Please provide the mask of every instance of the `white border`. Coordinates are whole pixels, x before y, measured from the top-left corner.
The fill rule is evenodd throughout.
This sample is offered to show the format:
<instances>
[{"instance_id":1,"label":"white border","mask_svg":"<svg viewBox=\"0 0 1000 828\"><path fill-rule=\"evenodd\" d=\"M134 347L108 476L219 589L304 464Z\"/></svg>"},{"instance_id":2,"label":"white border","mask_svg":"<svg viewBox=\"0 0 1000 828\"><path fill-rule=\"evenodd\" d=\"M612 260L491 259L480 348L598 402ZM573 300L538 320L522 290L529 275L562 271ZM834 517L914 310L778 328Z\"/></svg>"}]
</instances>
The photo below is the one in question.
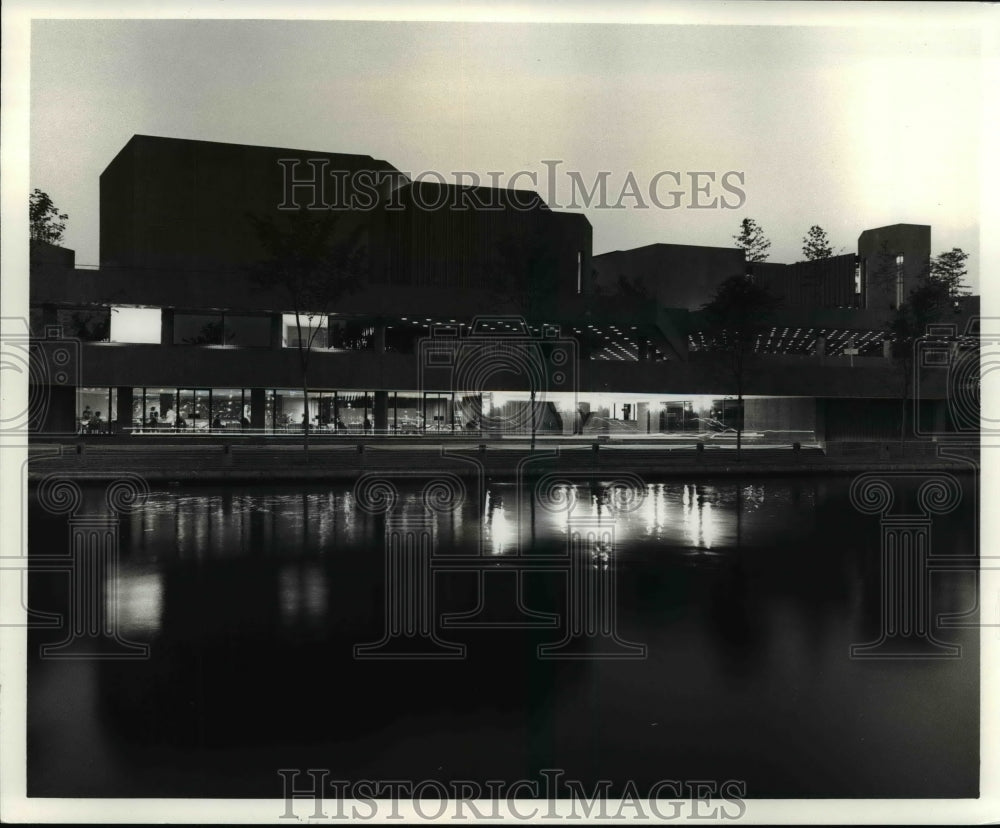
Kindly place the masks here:
<instances>
[{"instance_id":1,"label":"white border","mask_svg":"<svg viewBox=\"0 0 1000 828\"><path fill-rule=\"evenodd\" d=\"M48 18L366 19L371 20L510 21L720 25L891 26L926 25L930 16L941 28L968 27L982 32L983 79L981 255L980 276L983 316L1000 318L993 283L1000 259L995 196L1000 175L996 149L1000 144L1000 8L988 4L964 3L695 2L653 5L636 0L602 4L501 2L427 3L386 2L355 4L337 2L253 3L242 0L194 3L162 2L33 2L9 0L2 7L2 111L0 153L2 192L2 228L0 306L4 317L27 317L27 225L30 20ZM79 822L276 823L285 806L282 800L98 800L25 799L24 765L25 729L25 634L21 627L3 626L0 635L0 821ZM831 821L886 824L983 823L1000 819L1000 764L997 751L1000 723L996 702L1000 699L1000 634L996 628L982 628L982 797L977 800L749 800L747 813L739 822L789 824ZM22 515L21 470L27 453L24 448L0 433L0 555L19 554ZM0 611L5 624L23 618L16 579L0 580ZM1000 572L982 572L982 611L985 617L999 610ZM995 549L1000 536L997 509L982 508L982 552ZM26 379L4 376L0 403L26 399ZM988 449L983 456L982 485L984 506L999 489ZM928 112L928 118L947 118L947 112ZM995 402L983 399L987 410L996 410Z\"/></svg>"}]
</instances>

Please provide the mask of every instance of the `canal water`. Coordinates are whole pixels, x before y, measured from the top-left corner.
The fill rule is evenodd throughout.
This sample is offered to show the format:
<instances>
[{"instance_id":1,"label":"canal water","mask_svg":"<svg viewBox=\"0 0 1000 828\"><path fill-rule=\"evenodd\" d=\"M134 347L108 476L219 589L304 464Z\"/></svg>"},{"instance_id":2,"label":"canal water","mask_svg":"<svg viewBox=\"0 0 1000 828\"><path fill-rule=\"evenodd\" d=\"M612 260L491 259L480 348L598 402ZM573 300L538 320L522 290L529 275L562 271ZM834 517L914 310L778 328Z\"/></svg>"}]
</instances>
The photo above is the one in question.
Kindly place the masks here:
<instances>
[{"instance_id":1,"label":"canal water","mask_svg":"<svg viewBox=\"0 0 1000 828\"><path fill-rule=\"evenodd\" d=\"M320 768L343 780L536 780L552 768L590 788L605 779L619 794L630 781L641 793L660 780L740 780L749 798L976 796L979 758L979 669L975 573L959 565L929 574L929 629L916 648L952 658L851 658L851 647L879 640L883 597L881 554L885 518L853 506L848 476L674 481L628 487L601 481L549 481L543 486L440 484L435 490L413 478L362 488L350 484L214 488L156 487L103 536L117 547L117 569L105 572L104 613L122 641L101 644L101 654L144 657L64 658L94 645L83 636L66 643L68 625L30 630L28 683L28 795L281 798L280 769ZM28 504L30 553L39 559L69 554L72 534L108 512L105 487L86 485L73 515L54 515L33 492ZM928 534L932 557L976 555L976 478L959 476L960 500L950 513L931 515ZM73 616L69 575L51 566L30 575L31 610ZM920 521L919 478L899 478L890 512Z\"/></svg>"}]
</instances>

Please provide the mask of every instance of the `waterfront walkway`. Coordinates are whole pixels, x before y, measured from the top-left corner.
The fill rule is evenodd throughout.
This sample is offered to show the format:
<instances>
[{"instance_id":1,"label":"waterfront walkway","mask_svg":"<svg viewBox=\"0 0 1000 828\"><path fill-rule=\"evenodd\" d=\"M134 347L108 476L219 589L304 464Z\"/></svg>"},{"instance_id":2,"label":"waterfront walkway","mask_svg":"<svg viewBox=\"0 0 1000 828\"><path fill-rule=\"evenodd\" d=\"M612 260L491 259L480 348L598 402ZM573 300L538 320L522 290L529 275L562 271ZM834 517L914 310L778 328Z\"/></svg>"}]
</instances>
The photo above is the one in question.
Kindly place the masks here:
<instances>
[{"instance_id":1,"label":"waterfront walkway","mask_svg":"<svg viewBox=\"0 0 1000 828\"><path fill-rule=\"evenodd\" d=\"M409 440L369 438L315 443L306 452L300 442L251 442L216 439L181 442L125 439L51 442L33 441L29 451L29 480L35 481L52 472L75 477L105 477L119 470L135 472L154 482L269 482L305 480L353 480L366 472L432 476L444 471L496 480L514 480L527 472L563 472L600 478L629 473L653 480L682 476L838 474L875 470L945 470L970 472L978 469L978 451L973 447L950 447L934 443L846 443L819 445L747 445L738 458L735 446L688 443L539 439L533 452L528 439L483 440Z\"/></svg>"}]
</instances>

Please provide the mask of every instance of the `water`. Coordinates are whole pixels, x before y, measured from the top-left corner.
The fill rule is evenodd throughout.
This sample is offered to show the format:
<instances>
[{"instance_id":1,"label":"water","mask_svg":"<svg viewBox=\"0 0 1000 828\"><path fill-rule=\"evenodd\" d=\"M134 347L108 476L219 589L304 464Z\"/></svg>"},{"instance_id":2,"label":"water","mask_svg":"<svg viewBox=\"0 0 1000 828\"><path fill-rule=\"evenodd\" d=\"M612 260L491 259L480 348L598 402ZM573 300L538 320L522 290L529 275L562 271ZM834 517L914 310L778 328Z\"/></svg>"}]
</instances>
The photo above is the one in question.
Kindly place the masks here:
<instances>
[{"instance_id":1,"label":"water","mask_svg":"<svg viewBox=\"0 0 1000 828\"><path fill-rule=\"evenodd\" d=\"M35 630L29 636L28 793L35 796L282 797L278 768L323 768L341 779L532 780L551 767L587 785L608 778L619 792L630 779L642 791L659 780L741 780L750 798L974 796L978 789L978 629L935 629L938 640L963 647L961 658L939 660L855 660L848 648L878 638L881 579L879 519L850 506L847 477L669 482L629 492L588 484L557 487L541 503L504 484L467 492L459 508L428 510L420 482L401 480L389 515L362 510L350 485L214 489L164 486L119 524L118 629L125 638L151 647L144 660L39 659L38 646L65 638L65 631ZM434 532L432 628L445 648L465 645L465 657L454 660L356 660L354 646L379 642L385 635L386 527L392 532ZM613 583L617 604L602 617L615 627L618 643L584 640L582 650L646 651L641 659L564 660L539 658L538 647L560 642L571 625L573 577ZM968 477L959 508L932 521L933 554L975 555L975 480ZM934 613L963 613L977 606L973 572L936 572L930 581ZM68 522L41 509L35 496L28 505L32 555L67 553ZM67 611L67 576L33 573L29 600L34 610ZM571 574L566 539L579 527L613 534L612 543L573 551L581 566ZM104 513L104 489L87 487L77 515ZM441 617L462 614L508 627L444 628ZM896 511L915 511L914 486L901 486ZM556 627L510 627L523 620L558 622Z\"/></svg>"}]
</instances>

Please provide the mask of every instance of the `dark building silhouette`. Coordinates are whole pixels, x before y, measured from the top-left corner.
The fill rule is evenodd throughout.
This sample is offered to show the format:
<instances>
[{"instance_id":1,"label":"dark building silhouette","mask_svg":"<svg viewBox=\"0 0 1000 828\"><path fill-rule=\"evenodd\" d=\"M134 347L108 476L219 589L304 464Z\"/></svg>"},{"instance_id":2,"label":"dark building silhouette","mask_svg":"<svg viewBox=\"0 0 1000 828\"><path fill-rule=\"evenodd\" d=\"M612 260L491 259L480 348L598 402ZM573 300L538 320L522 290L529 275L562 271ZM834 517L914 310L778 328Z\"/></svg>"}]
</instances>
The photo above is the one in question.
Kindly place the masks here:
<instances>
[{"instance_id":1,"label":"dark building silhouette","mask_svg":"<svg viewBox=\"0 0 1000 828\"><path fill-rule=\"evenodd\" d=\"M697 310L712 298L720 283L729 277L744 272L745 266L743 250L735 248L724 248L659 243L623 251L615 251L593 257L597 286L606 293L614 293L631 288L643 292L665 307Z\"/></svg>"},{"instance_id":2,"label":"dark building silhouette","mask_svg":"<svg viewBox=\"0 0 1000 828\"><path fill-rule=\"evenodd\" d=\"M535 419L545 431L567 434L709 431L732 424L732 383L723 358L705 348L700 309L725 279L748 271L741 249L659 244L593 256L591 223L581 214L551 210L538 193L410 180L389 163L366 156L134 136L100 176L100 269L75 269L72 252L47 245L33 249L30 296L32 334L73 340L77 361L67 368L50 365L41 347L32 381L46 405L37 408L34 424L41 433L175 434L182 418L190 433L213 431L282 435L309 427L319 434L524 432L532 388L540 392ZM747 380L744 426L785 439L879 439L899 434L895 376L882 331L893 298L909 290L927 266L930 229L919 225L897 225L861 233L857 261L852 254L790 265L752 264L748 272L784 300L759 348L761 365ZM303 396L292 301L279 289L261 287L247 273L263 254L248 215L280 217L301 206L338 213L338 234L361 229L365 252L361 283L330 308L300 308L317 335L308 375L309 405ZM919 389L937 429L947 428L948 373L931 371ZM456 344L466 362L433 362L438 335ZM955 307L953 323L960 331L979 309L975 296ZM896 280L883 292L876 277L886 259ZM85 414L106 412L96 425Z\"/></svg>"},{"instance_id":3,"label":"dark building silhouette","mask_svg":"<svg viewBox=\"0 0 1000 828\"><path fill-rule=\"evenodd\" d=\"M861 298L857 288L857 257L853 254L844 254L823 259L786 264L760 262L748 263L748 271L756 282L764 287L782 302L783 307L794 308L859 308Z\"/></svg>"}]
</instances>

